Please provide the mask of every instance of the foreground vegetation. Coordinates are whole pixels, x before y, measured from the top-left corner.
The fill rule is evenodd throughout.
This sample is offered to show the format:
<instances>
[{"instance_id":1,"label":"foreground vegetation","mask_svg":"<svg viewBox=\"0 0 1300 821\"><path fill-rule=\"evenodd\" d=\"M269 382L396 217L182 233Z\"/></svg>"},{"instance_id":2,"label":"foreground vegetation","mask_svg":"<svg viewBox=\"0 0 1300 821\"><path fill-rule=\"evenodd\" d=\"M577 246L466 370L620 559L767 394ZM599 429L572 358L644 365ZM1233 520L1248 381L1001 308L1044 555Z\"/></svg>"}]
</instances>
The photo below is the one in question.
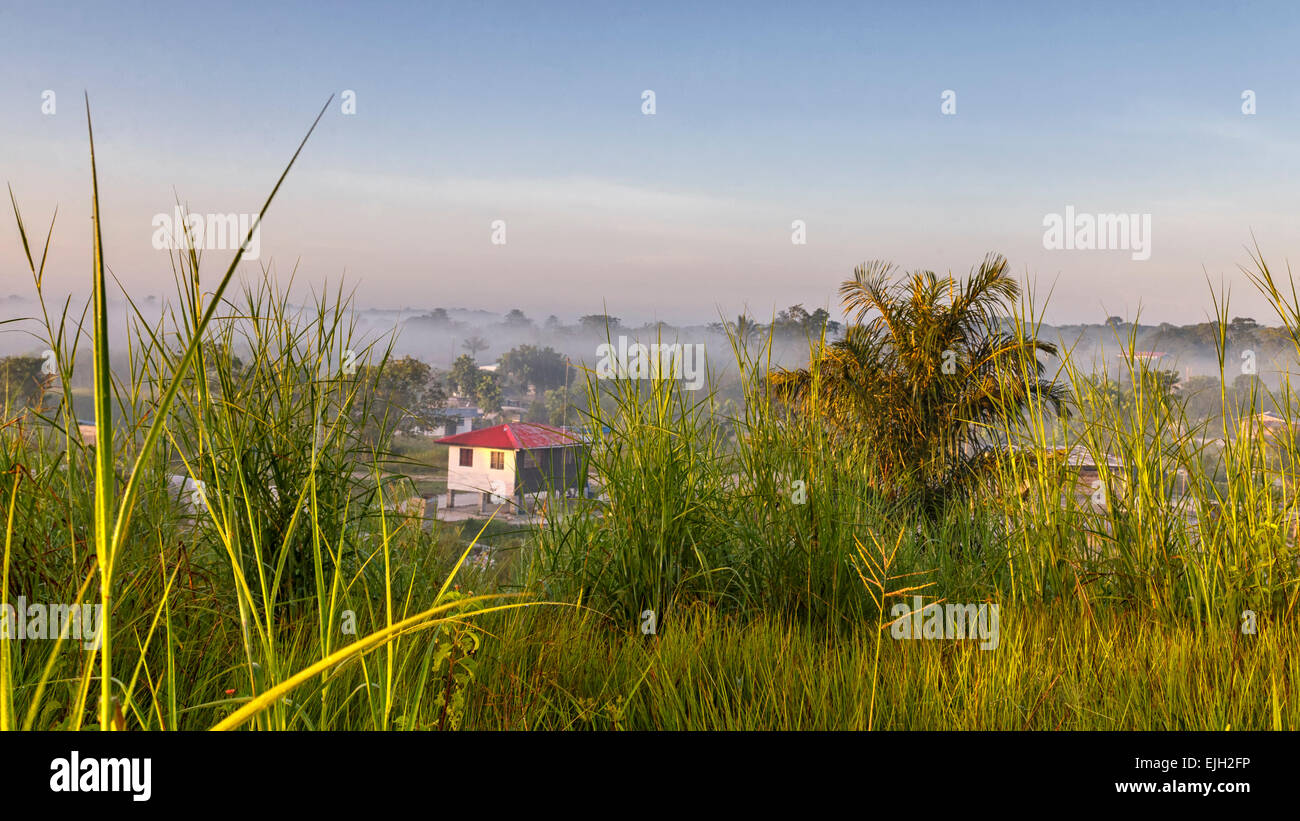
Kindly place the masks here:
<instances>
[{"instance_id":1,"label":"foreground vegetation","mask_svg":"<svg viewBox=\"0 0 1300 821\"><path fill-rule=\"evenodd\" d=\"M990 256L966 281L867 265L844 288L852 325L840 344L811 339L809 367L793 373L772 368L770 337L732 333L742 392L739 402L665 380L585 380L595 497L522 532L489 520L456 527L423 521L409 504L424 455L394 441L407 412L382 389L392 349L355 336L347 294L325 291L307 308L293 309L269 269L250 284L235 279L239 254L216 282L202 280L198 253L176 256L177 301L161 318L134 312L127 369L109 370L105 266L96 232L88 325L67 309L43 316L56 367L31 406L6 404L0 442L0 507L6 519L0 603L97 604L105 615L99 637L32 635L0 642L0 728L199 729L718 728L1015 729L1297 728L1295 607L1299 596L1295 439L1248 423L1264 403L1291 419L1291 385L1237 391L1226 339L1228 303L1218 299L1220 415L1199 422L1129 343L1123 401L1046 339L1001 260ZM996 638L896 639L897 612L919 601L999 608ZM80 433L71 387L90 340L96 442ZM1288 302L1261 258L1251 272L1300 351L1300 303ZM14 207L41 306L44 258ZM1080 455L1097 466L1096 483L1081 483Z\"/></svg>"},{"instance_id":2,"label":"foreground vegetation","mask_svg":"<svg viewBox=\"0 0 1300 821\"><path fill-rule=\"evenodd\" d=\"M996 650L984 651L972 642L885 641L874 686L875 639L868 630L837 632L776 616L726 617L709 608L693 608L678 627L656 638L629 637L589 621L531 613L504 635L485 642L464 726L477 729L591 729L744 730L775 729L1140 730L1296 729L1300 722L1292 686L1300 672L1300 635L1293 621L1271 624L1250 637L1236 629L1154 620L1141 609L1113 608L1089 613L1073 606L1035 606L1003 611L1001 642Z\"/></svg>"}]
</instances>

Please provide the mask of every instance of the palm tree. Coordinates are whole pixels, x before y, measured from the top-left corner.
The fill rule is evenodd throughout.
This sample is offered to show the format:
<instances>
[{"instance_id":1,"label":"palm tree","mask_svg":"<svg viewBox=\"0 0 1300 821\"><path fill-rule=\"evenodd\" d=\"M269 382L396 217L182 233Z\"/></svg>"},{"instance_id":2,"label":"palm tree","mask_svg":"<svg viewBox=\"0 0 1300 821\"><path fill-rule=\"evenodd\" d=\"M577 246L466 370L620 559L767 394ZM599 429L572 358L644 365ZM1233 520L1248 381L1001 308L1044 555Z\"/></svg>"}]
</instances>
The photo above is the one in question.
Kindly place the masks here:
<instances>
[{"instance_id":1,"label":"palm tree","mask_svg":"<svg viewBox=\"0 0 1300 821\"><path fill-rule=\"evenodd\" d=\"M462 342L462 346L465 350L469 351L471 356L476 358L479 352L488 349L489 343L483 337L476 335L472 335Z\"/></svg>"},{"instance_id":2,"label":"palm tree","mask_svg":"<svg viewBox=\"0 0 1300 821\"><path fill-rule=\"evenodd\" d=\"M731 335L743 346L747 347L749 343L757 337L761 330L760 326L745 313L739 314L736 320L727 322L725 326L726 331Z\"/></svg>"},{"instance_id":3,"label":"palm tree","mask_svg":"<svg viewBox=\"0 0 1300 821\"><path fill-rule=\"evenodd\" d=\"M1019 295L1019 287L1001 255L988 255L964 282L927 271L913 272L896 284L891 284L897 268L880 260L860 265L840 289L841 302L852 323L840 341L814 343L809 368L771 371L768 378L774 397L790 409L826 424L833 434L853 441L874 459L878 485L889 493L919 492L930 502L965 490L1002 423L1014 419L1034 401L1044 401L1061 413L1065 389L1044 377L1045 368L1037 353L1058 354L1056 346L1030 337L1007 322L1009 309Z\"/></svg>"}]
</instances>

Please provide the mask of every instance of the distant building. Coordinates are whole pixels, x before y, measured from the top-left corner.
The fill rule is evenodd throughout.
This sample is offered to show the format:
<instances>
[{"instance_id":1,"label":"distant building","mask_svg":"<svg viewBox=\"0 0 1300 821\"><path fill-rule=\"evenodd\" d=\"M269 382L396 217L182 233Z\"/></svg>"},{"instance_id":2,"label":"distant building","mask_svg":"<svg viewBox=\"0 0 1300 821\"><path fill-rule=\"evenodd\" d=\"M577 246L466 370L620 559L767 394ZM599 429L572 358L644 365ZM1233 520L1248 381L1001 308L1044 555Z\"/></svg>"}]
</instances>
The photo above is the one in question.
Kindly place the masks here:
<instances>
[{"instance_id":1,"label":"distant building","mask_svg":"<svg viewBox=\"0 0 1300 821\"><path fill-rule=\"evenodd\" d=\"M97 430L95 420L89 420L77 419L77 424L81 438L84 444L88 446L92 446L96 444L97 436Z\"/></svg>"},{"instance_id":2,"label":"distant building","mask_svg":"<svg viewBox=\"0 0 1300 821\"><path fill-rule=\"evenodd\" d=\"M1078 470L1081 480L1091 480L1100 478L1100 471L1099 464L1104 463L1111 472L1119 472L1125 467L1122 459L1108 453L1103 455L1101 462L1084 446L1076 446L1066 451L1060 448L1055 453L1064 458L1065 463Z\"/></svg>"},{"instance_id":3,"label":"distant building","mask_svg":"<svg viewBox=\"0 0 1300 821\"><path fill-rule=\"evenodd\" d=\"M475 421L484 415L478 407L466 407L462 408L445 408L439 413L447 420L442 424L425 430L425 434L444 437L453 436L472 431Z\"/></svg>"},{"instance_id":4,"label":"distant building","mask_svg":"<svg viewBox=\"0 0 1300 821\"><path fill-rule=\"evenodd\" d=\"M1255 437L1260 444L1268 444L1281 445L1289 442L1293 439L1295 431L1295 423L1268 411L1250 416L1243 424L1241 435L1245 437Z\"/></svg>"},{"instance_id":5,"label":"distant building","mask_svg":"<svg viewBox=\"0 0 1300 821\"><path fill-rule=\"evenodd\" d=\"M1127 490L1130 479L1130 473L1121 457L1106 453L1099 459L1083 446L1076 446L1068 450L1060 449L1055 451L1057 458L1064 458L1064 463L1076 472L1075 496L1081 501L1089 499L1097 506L1105 504L1107 499L1106 483L1108 474L1118 498L1122 497ZM1190 476L1185 468L1180 467L1162 472L1166 480L1172 479L1168 486L1176 498L1186 497L1190 490ZM1106 469L1103 475L1102 467L1104 463Z\"/></svg>"},{"instance_id":6,"label":"distant building","mask_svg":"<svg viewBox=\"0 0 1300 821\"><path fill-rule=\"evenodd\" d=\"M519 404L512 404L508 402L502 404L500 412L500 418L508 422L523 422L528 413L528 408Z\"/></svg>"},{"instance_id":7,"label":"distant building","mask_svg":"<svg viewBox=\"0 0 1300 821\"><path fill-rule=\"evenodd\" d=\"M478 494L480 510L486 512L488 506L502 504L511 499L522 509L525 496L543 493L566 493L571 490L587 491L586 445L578 434L548 425L518 422L504 424L441 438L436 442L449 445L447 508L455 508L456 493Z\"/></svg>"},{"instance_id":8,"label":"distant building","mask_svg":"<svg viewBox=\"0 0 1300 821\"><path fill-rule=\"evenodd\" d=\"M1043 451L1035 447L1013 447L1011 451L1028 457L1045 466L1065 466L1068 475L1073 474L1069 490L1078 504L1091 504L1095 509L1105 504L1107 477L1118 486L1113 489L1122 493L1126 480L1125 466L1123 460L1106 452L1099 460L1084 446L1077 445L1071 448L1049 448ZM1023 482L1018 491L1023 498L1034 488L1031 482ZM1107 469L1103 474L1102 465Z\"/></svg>"}]
</instances>

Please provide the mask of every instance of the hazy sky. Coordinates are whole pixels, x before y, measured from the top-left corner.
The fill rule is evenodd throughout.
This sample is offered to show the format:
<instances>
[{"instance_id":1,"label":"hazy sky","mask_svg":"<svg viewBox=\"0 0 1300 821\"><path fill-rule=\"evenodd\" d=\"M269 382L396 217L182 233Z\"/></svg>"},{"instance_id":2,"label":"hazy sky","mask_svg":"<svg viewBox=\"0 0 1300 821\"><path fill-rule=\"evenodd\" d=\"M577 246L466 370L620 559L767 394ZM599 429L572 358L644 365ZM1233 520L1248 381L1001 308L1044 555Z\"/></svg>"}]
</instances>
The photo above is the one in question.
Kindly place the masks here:
<instances>
[{"instance_id":1,"label":"hazy sky","mask_svg":"<svg viewBox=\"0 0 1300 821\"><path fill-rule=\"evenodd\" d=\"M1143 307L1144 321L1200 322L1210 305L1205 276L1231 284L1237 313L1272 321L1238 270L1253 234L1278 267L1300 247L1300 62L1295 4L973 3L648 3L166 3L0 3L0 177L12 185L29 226L42 235L55 205L59 207L48 285L85 298L89 274L89 168L82 91L89 91L94 117L107 262L133 295L166 294L174 287L166 252L152 248L154 214L170 214L177 195L197 213L255 212L324 100L352 89L357 113L344 114L337 96L262 226L260 257L307 285L347 278L365 307L522 308L536 318L608 311L626 319L708 320L748 308L762 318L791 303L831 307L838 283L867 258L964 273L988 251L1000 251L1051 295L1049 320L1094 322ZM1044 250L1044 218L1069 206L1084 214L1150 214L1150 259L1134 260L1129 250ZM0 216L0 295L32 293L11 215ZM207 274L214 279L230 253L214 249ZM941 113L943 91L955 91L956 114ZM492 221L505 221L506 244L492 243ZM791 243L794 220L806 223L806 244ZM1256 114L1243 114L1242 92L1254 91ZM644 90L655 91L655 114L643 114ZM55 113L42 113L44 91L55 91Z\"/></svg>"}]
</instances>

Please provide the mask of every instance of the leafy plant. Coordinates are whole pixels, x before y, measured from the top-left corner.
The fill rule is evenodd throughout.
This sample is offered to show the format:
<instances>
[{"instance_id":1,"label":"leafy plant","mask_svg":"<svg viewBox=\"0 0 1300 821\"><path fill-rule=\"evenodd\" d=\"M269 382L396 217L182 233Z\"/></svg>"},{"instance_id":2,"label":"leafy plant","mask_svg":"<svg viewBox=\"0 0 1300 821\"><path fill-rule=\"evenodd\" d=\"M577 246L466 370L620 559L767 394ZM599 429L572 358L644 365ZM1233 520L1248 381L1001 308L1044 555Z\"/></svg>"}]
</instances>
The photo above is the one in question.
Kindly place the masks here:
<instances>
[{"instance_id":1,"label":"leafy plant","mask_svg":"<svg viewBox=\"0 0 1300 821\"><path fill-rule=\"evenodd\" d=\"M1014 418L1036 400L1061 408L1064 388L1044 376L1046 369L1037 354L1057 355L1057 346L1006 328L1006 314L1020 291L1002 256L989 255L964 283L926 271L912 273L902 283L892 284L895 267L879 261L860 265L839 290L845 310L855 321L839 341L815 343L807 369L776 370L769 376L774 396L799 413L809 415L830 426L839 437L858 446L871 459L878 486L900 495L919 494L928 508L943 497L967 490L985 462L982 450L992 443L999 420ZM1019 379L1021 362L1030 362L1037 379Z\"/></svg>"}]
</instances>

